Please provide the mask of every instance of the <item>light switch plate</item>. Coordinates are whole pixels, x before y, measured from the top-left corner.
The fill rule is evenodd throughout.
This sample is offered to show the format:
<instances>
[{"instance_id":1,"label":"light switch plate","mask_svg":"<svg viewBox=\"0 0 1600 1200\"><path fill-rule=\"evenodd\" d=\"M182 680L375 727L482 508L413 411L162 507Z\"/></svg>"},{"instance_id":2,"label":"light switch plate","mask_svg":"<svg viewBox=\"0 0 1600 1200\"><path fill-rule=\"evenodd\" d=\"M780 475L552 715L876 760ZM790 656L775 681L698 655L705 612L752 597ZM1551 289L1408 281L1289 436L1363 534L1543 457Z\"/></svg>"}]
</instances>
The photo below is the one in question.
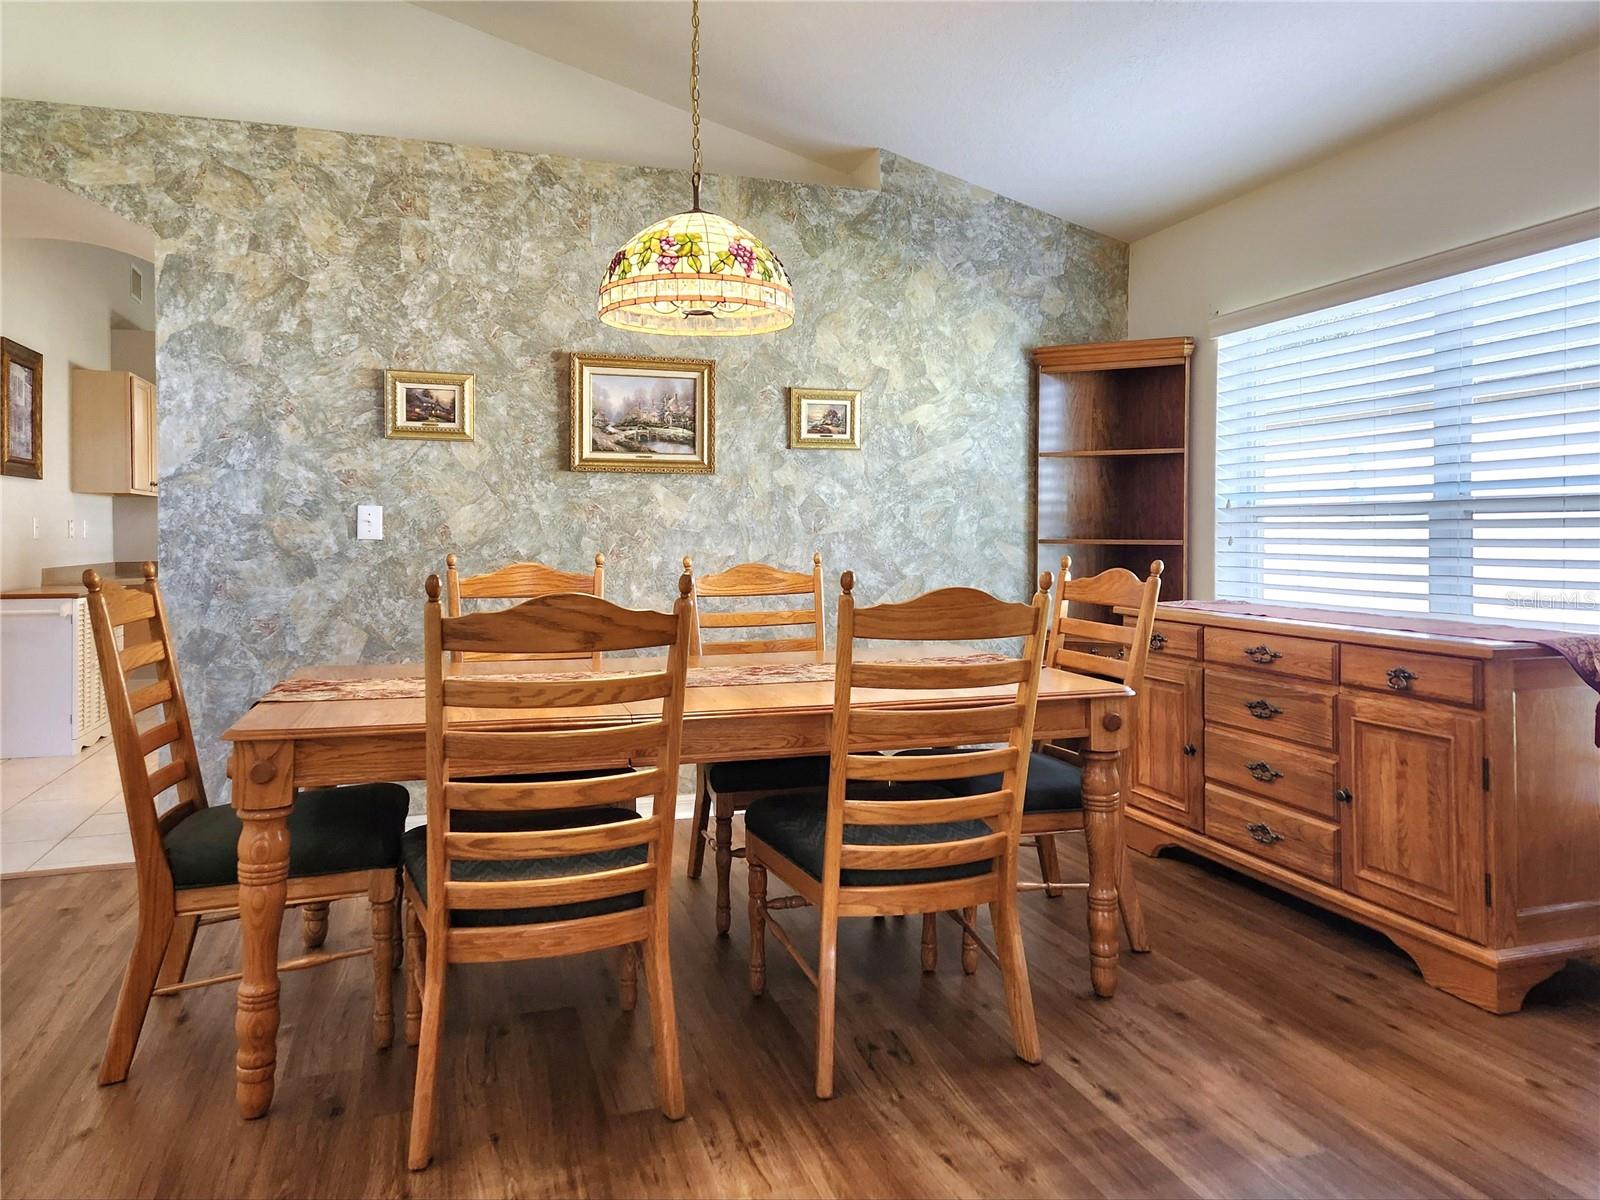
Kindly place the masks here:
<instances>
[{"instance_id":1,"label":"light switch plate","mask_svg":"<svg viewBox=\"0 0 1600 1200\"><path fill-rule=\"evenodd\" d=\"M376 505L357 505L357 530L356 535L358 540L383 540L383 507Z\"/></svg>"}]
</instances>

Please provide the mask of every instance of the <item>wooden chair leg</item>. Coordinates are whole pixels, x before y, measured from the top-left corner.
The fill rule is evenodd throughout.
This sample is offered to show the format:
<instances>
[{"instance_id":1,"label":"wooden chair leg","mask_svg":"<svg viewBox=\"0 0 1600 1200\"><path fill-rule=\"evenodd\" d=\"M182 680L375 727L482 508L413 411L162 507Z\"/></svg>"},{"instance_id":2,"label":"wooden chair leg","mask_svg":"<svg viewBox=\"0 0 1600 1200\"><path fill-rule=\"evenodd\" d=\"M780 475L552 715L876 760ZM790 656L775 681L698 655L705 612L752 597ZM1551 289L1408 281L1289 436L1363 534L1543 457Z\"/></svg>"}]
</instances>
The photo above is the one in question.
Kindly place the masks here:
<instances>
[{"instance_id":1,"label":"wooden chair leg","mask_svg":"<svg viewBox=\"0 0 1600 1200\"><path fill-rule=\"evenodd\" d=\"M1061 875L1055 834L1039 833L1036 837L1036 845L1042 881L1046 884L1045 893L1048 898L1059 898L1065 890L1059 886Z\"/></svg>"},{"instance_id":2,"label":"wooden chair leg","mask_svg":"<svg viewBox=\"0 0 1600 1200\"><path fill-rule=\"evenodd\" d=\"M675 1009L675 997L671 974L670 952L666 936L653 933L645 942L645 974L651 1013L652 1035L659 1101L663 1113L668 1119L679 1120L686 1114Z\"/></svg>"},{"instance_id":3,"label":"wooden chair leg","mask_svg":"<svg viewBox=\"0 0 1600 1200\"><path fill-rule=\"evenodd\" d=\"M123 979L98 1077L101 1086L123 1082L127 1076L158 975L162 966L173 931L174 915L170 908L164 906L157 912L140 911L135 943Z\"/></svg>"},{"instance_id":4,"label":"wooden chair leg","mask_svg":"<svg viewBox=\"0 0 1600 1200\"><path fill-rule=\"evenodd\" d=\"M302 934L304 946L308 949L320 948L324 943L327 936L330 902L314 902L302 906Z\"/></svg>"},{"instance_id":5,"label":"wooden chair leg","mask_svg":"<svg viewBox=\"0 0 1600 1200\"><path fill-rule=\"evenodd\" d=\"M964 973L968 975L974 975L978 968L979 947L975 936L964 926L962 933L961 965ZM963 916L969 926L975 927L978 911L976 907L970 907L963 910Z\"/></svg>"},{"instance_id":6,"label":"wooden chair leg","mask_svg":"<svg viewBox=\"0 0 1600 1200\"><path fill-rule=\"evenodd\" d=\"M936 972L938 955L937 938L937 913L923 913L922 918L921 949L921 968L924 975Z\"/></svg>"},{"instance_id":7,"label":"wooden chair leg","mask_svg":"<svg viewBox=\"0 0 1600 1200\"><path fill-rule=\"evenodd\" d=\"M437 1098L438 1067L445 997L446 951L442 941L425 952L425 970L421 1006L422 1010L408 1156L408 1165L411 1170L421 1170L428 1165L432 1157Z\"/></svg>"},{"instance_id":8,"label":"wooden chair leg","mask_svg":"<svg viewBox=\"0 0 1600 1200\"><path fill-rule=\"evenodd\" d=\"M730 930L731 920L730 882L732 855L732 825L733 807L731 801L720 792L714 796L716 841L715 850L715 864L717 879L716 928L718 936L726 936Z\"/></svg>"},{"instance_id":9,"label":"wooden chair leg","mask_svg":"<svg viewBox=\"0 0 1600 1200\"><path fill-rule=\"evenodd\" d=\"M752 995L759 996L764 993L765 981L765 947L767 870L758 862L748 862L747 879L750 935L749 984Z\"/></svg>"},{"instance_id":10,"label":"wooden chair leg","mask_svg":"<svg viewBox=\"0 0 1600 1200\"><path fill-rule=\"evenodd\" d=\"M998 899L990 905L991 916L1017 1056L1027 1063L1036 1064L1041 1061L1041 1052L1023 942L1020 930L1016 892L1003 889Z\"/></svg>"},{"instance_id":11,"label":"wooden chair leg","mask_svg":"<svg viewBox=\"0 0 1600 1200\"><path fill-rule=\"evenodd\" d=\"M707 779L707 767L700 765L696 767L695 804L688 855L687 878L699 879L702 873L705 851L705 839L710 813L710 803Z\"/></svg>"},{"instance_id":12,"label":"wooden chair leg","mask_svg":"<svg viewBox=\"0 0 1600 1200\"><path fill-rule=\"evenodd\" d=\"M374 874L369 890L370 920L373 943L373 1042L376 1049L386 1049L393 1044L393 974L395 951L396 878L392 870Z\"/></svg>"},{"instance_id":13,"label":"wooden chair leg","mask_svg":"<svg viewBox=\"0 0 1600 1200\"><path fill-rule=\"evenodd\" d=\"M1140 953L1148 953L1150 948L1144 915L1133 875L1131 857L1123 846L1120 853L1118 891L1120 912L1131 950Z\"/></svg>"},{"instance_id":14,"label":"wooden chair leg","mask_svg":"<svg viewBox=\"0 0 1600 1200\"><path fill-rule=\"evenodd\" d=\"M169 940L157 981L157 987L168 987L182 982L185 976L199 925L200 918L198 914L176 916L173 931Z\"/></svg>"},{"instance_id":15,"label":"wooden chair leg","mask_svg":"<svg viewBox=\"0 0 1600 1200\"><path fill-rule=\"evenodd\" d=\"M422 1012L421 983L424 968L425 940L421 922L414 907L408 903L405 907L405 1001L404 1034L406 1046L416 1047L419 1043Z\"/></svg>"},{"instance_id":16,"label":"wooden chair leg","mask_svg":"<svg viewBox=\"0 0 1600 1200\"><path fill-rule=\"evenodd\" d=\"M821 922L817 988L818 998L816 1083L816 1094L819 1099L830 1099L834 1092L834 1059L835 1017L837 982L837 914L824 911Z\"/></svg>"},{"instance_id":17,"label":"wooden chair leg","mask_svg":"<svg viewBox=\"0 0 1600 1200\"><path fill-rule=\"evenodd\" d=\"M636 944L629 944L622 947L622 953L619 969L619 1005L622 1011L631 1012L636 1008L638 985L638 949Z\"/></svg>"}]
</instances>

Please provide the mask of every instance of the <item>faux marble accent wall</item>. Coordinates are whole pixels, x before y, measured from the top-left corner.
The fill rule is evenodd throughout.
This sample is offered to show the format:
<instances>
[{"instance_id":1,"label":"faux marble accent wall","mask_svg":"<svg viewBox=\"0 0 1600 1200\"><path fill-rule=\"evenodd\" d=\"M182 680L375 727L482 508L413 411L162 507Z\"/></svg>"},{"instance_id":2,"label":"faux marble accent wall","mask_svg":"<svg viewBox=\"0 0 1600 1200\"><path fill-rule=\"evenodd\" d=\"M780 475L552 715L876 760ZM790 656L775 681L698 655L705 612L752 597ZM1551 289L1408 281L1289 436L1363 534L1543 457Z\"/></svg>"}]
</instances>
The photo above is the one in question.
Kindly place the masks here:
<instances>
[{"instance_id":1,"label":"faux marble accent wall","mask_svg":"<svg viewBox=\"0 0 1600 1200\"><path fill-rule=\"evenodd\" d=\"M758 232L783 257L795 284L799 319L781 335L726 339L644 337L606 329L594 317L595 288L611 252L647 222L687 206L685 174L418 141L7 100L0 111L0 169L61 185L157 233L161 567L213 792L224 753L216 737L265 688L292 668L316 662L407 659L419 655L421 582L454 549L470 571L525 556L576 569L606 551L608 595L627 603L665 606L685 552L705 571L748 559L804 564L820 548L829 574L853 568L859 597L877 601L962 582L1021 598L1030 585L1030 346L1125 335L1127 246L887 153L879 192L736 178L709 178L706 206ZM710 477L571 473L568 465L568 351L706 356L717 360L717 473ZM379 376L385 366L477 373L477 435L474 443L383 440ZM860 388L865 447L858 453L786 450L786 390L789 385ZM385 506L385 541L354 540L356 503Z\"/></svg>"}]
</instances>

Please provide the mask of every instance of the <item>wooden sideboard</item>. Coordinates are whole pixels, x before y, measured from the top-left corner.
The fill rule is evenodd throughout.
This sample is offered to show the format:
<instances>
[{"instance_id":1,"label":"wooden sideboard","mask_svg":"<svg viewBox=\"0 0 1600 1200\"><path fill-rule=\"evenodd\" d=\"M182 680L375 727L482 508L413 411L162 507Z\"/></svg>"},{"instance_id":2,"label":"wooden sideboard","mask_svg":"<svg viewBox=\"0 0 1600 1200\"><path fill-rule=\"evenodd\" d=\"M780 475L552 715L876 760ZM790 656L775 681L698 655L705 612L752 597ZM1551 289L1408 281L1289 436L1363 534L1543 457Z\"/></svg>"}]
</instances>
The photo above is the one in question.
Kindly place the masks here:
<instances>
[{"instance_id":1,"label":"wooden sideboard","mask_svg":"<svg viewBox=\"0 0 1600 1200\"><path fill-rule=\"evenodd\" d=\"M1558 654L1536 644L1363 626L1363 614L1309 608L1295 619L1160 606L1125 794L1128 845L1148 855L1180 845L1383 932L1412 957L1429 983L1492 1012L1515 1012L1529 989L1572 958L1600 950L1600 752L1594 745L1596 696Z\"/></svg>"}]
</instances>

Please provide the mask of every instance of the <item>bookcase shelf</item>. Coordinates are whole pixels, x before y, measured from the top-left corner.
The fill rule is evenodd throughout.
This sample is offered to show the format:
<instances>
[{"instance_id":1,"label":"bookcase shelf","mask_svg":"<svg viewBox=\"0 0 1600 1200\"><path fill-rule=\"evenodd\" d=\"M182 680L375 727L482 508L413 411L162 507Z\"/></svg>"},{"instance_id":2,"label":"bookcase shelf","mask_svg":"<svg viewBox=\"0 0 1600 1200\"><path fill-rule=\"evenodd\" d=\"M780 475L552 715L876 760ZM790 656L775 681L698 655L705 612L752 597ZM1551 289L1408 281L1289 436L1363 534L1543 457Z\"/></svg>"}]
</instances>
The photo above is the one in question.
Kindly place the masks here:
<instances>
[{"instance_id":1,"label":"bookcase shelf","mask_svg":"<svg viewBox=\"0 0 1600 1200\"><path fill-rule=\"evenodd\" d=\"M1074 576L1090 575L1115 566L1144 575L1156 557L1164 561L1162 599L1181 599L1187 595L1187 462L1189 371L1194 342L1187 337L1038 348L1033 356L1038 378L1035 471L1037 569L1058 572L1063 553L1071 557Z\"/></svg>"}]
</instances>

